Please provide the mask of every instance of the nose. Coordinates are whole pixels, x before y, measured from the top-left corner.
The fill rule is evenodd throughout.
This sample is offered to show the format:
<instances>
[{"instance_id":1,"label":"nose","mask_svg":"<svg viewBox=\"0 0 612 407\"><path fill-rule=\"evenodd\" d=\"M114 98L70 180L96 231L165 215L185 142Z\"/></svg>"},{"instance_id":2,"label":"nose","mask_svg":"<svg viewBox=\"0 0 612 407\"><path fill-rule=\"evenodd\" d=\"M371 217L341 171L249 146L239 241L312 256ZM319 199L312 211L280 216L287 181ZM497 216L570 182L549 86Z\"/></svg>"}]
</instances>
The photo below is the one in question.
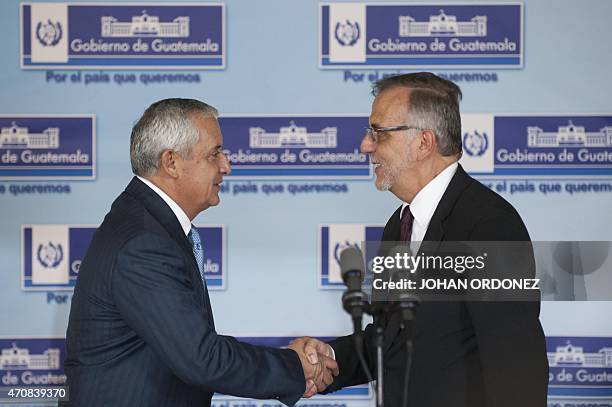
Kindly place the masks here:
<instances>
[{"instance_id":1,"label":"nose","mask_svg":"<svg viewBox=\"0 0 612 407\"><path fill-rule=\"evenodd\" d=\"M231 166L227 155L223 152L222 153L222 159L220 165L220 173L224 175L229 175L231 172Z\"/></svg>"},{"instance_id":2,"label":"nose","mask_svg":"<svg viewBox=\"0 0 612 407\"><path fill-rule=\"evenodd\" d=\"M371 153L375 152L376 148L376 143L373 142L371 138L366 135L365 135L362 140L360 147L360 151L363 153Z\"/></svg>"}]
</instances>

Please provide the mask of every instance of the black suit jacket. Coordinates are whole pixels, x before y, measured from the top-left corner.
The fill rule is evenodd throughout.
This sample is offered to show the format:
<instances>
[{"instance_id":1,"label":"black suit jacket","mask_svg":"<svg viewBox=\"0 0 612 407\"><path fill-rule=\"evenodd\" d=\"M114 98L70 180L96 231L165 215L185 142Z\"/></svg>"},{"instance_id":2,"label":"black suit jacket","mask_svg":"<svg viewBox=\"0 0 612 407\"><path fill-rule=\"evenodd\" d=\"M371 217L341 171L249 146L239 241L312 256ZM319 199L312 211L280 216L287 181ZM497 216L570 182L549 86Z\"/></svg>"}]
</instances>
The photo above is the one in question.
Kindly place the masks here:
<instances>
[{"instance_id":1,"label":"black suit jacket","mask_svg":"<svg viewBox=\"0 0 612 407\"><path fill-rule=\"evenodd\" d=\"M416 312L414 348L408 391L409 406L418 407L452 406L456 407L545 406L547 397L548 367L544 336L539 320L539 302L423 302ZM472 178L459 166L432 217L423 241L530 241L529 235L519 215L508 202ZM385 405L396 407L402 403L406 354L399 318L393 317L385 324ZM333 391L343 387L363 383L367 380L356 356L352 336L338 338L331 342L340 368L340 375L328 390ZM374 335L374 327L371 323L364 331L364 352L374 378L376 362ZM400 207L390 218L384 229L383 241L400 241Z\"/></svg>"},{"instance_id":2,"label":"black suit jacket","mask_svg":"<svg viewBox=\"0 0 612 407\"><path fill-rule=\"evenodd\" d=\"M252 346L216 333L208 293L199 273L190 243L173 212L159 196L135 177L123 193L117 198L94 237L81 265L73 297L67 333L67 359L65 363L71 406L130 406L209 406L214 392L244 397L264 399L279 398L284 404L293 405L301 396L306 386L299 358L294 351Z\"/></svg>"}]
</instances>

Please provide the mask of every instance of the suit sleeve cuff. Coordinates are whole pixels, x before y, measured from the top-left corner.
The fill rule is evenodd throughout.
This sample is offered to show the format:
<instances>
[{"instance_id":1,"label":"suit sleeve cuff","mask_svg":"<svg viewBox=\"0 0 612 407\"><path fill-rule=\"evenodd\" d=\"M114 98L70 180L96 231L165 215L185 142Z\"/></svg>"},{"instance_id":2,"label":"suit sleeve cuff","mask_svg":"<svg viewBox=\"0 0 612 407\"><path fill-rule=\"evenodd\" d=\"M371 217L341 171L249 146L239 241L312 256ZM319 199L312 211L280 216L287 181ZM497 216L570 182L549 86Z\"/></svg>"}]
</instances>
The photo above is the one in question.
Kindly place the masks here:
<instances>
[{"instance_id":1,"label":"suit sleeve cuff","mask_svg":"<svg viewBox=\"0 0 612 407\"><path fill-rule=\"evenodd\" d=\"M330 344L326 344L328 345L331 352L332 356L331 356L333 360L336 360L336 356L335 351L331 345Z\"/></svg>"},{"instance_id":2,"label":"suit sleeve cuff","mask_svg":"<svg viewBox=\"0 0 612 407\"><path fill-rule=\"evenodd\" d=\"M306 389L306 381L298 354L292 350L287 349L288 353L290 355L291 363L296 367L291 371L295 371L296 379L295 393L280 396L275 398L280 402L290 407L294 406L302 397Z\"/></svg>"}]
</instances>

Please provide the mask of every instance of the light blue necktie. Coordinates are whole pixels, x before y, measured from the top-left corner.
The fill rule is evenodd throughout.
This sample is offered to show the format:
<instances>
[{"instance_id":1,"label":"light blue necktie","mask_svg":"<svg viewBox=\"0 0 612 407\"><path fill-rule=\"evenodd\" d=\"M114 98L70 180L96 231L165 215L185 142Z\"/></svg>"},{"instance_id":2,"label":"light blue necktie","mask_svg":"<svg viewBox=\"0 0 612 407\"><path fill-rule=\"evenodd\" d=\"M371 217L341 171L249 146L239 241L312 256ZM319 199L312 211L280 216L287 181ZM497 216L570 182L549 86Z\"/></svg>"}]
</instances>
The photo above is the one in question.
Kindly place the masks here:
<instances>
[{"instance_id":1,"label":"light blue necktie","mask_svg":"<svg viewBox=\"0 0 612 407\"><path fill-rule=\"evenodd\" d=\"M188 235L190 241L192 245L192 249L196 260L202 281L205 282L204 275L204 256L201 238L198 231L196 227L192 225L190 231Z\"/></svg>"},{"instance_id":2,"label":"light blue necktie","mask_svg":"<svg viewBox=\"0 0 612 407\"><path fill-rule=\"evenodd\" d=\"M204 296L206 307L209 317L209 323L214 331L215 327L214 320L206 283L204 276L204 258L203 247L200 235L196 227L191 224L191 229L188 235L188 237L191 243L194 256L196 260L200 274L203 283L204 291Z\"/></svg>"}]
</instances>

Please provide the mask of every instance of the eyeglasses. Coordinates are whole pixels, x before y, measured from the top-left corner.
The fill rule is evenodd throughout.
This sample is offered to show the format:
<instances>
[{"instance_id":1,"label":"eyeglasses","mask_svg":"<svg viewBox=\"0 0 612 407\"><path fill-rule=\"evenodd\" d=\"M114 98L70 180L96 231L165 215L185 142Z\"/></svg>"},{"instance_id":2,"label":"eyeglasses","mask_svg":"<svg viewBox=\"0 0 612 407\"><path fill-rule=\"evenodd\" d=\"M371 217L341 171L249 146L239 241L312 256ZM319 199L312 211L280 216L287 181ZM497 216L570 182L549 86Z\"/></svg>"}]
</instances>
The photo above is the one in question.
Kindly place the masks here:
<instances>
[{"instance_id":1,"label":"eyeglasses","mask_svg":"<svg viewBox=\"0 0 612 407\"><path fill-rule=\"evenodd\" d=\"M366 136L369 137L372 142L378 143L381 137L384 133L396 131L411 130L417 130L422 131L425 130L419 127L403 125L398 126L382 127L376 127L368 126L365 128L366 132Z\"/></svg>"}]
</instances>

